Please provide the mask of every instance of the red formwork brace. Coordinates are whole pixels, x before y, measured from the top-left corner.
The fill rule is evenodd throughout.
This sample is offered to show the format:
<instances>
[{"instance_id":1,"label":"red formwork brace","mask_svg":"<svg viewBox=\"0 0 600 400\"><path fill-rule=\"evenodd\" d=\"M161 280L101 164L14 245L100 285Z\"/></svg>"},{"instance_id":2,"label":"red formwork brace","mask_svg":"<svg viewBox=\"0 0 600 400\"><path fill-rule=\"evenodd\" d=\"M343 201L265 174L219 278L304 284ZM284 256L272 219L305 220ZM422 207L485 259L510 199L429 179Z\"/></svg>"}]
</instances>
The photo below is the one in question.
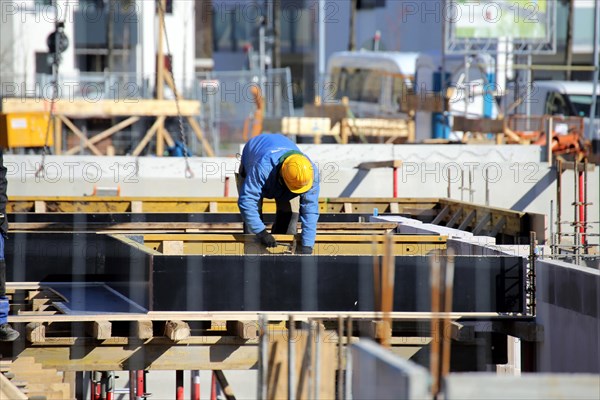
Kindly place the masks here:
<instances>
[{"instance_id":1,"label":"red formwork brace","mask_svg":"<svg viewBox=\"0 0 600 400\"><path fill-rule=\"evenodd\" d=\"M100 382L96 379L99 373L95 371L91 371L90 374L90 383L91 381L90 390L90 399L93 400L100 400L101 398L101 386Z\"/></svg>"},{"instance_id":2,"label":"red formwork brace","mask_svg":"<svg viewBox=\"0 0 600 400\"><path fill-rule=\"evenodd\" d=\"M394 166L393 169L393 197L396 198L398 197L398 167Z\"/></svg>"},{"instance_id":3,"label":"red formwork brace","mask_svg":"<svg viewBox=\"0 0 600 400\"><path fill-rule=\"evenodd\" d=\"M99 390L100 388L98 383L94 381L94 372L92 371L90 375L90 399L92 400L96 400L100 399L100 394Z\"/></svg>"},{"instance_id":4,"label":"red formwork brace","mask_svg":"<svg viewBox=\"0 0 600 400\"><path fill-rule=\"evenodd\" d=\"M191 373L191 400L200 400L200 374L198 370L192 370Z\"/></svg>"},{"instance_id":5,"label":"red formwork brace","mask_svg":"<svg viewBox=\"0 0 600 400\"><path fill-rule=\"evenodd\" d=\"M578 177L579 181L579 191L578 196L580 223L579 227L579 231L581 235L581 242L580 244L584 246L583 248L585 249L586 240L585 233L586 216L585 213L585 203L588 199L585 199L585 182L584 175L584 171L578 171L579 175Z\"/></svg>"},{"instance_id":6,"label":"red formwork brace","mask_svg":"<svg viewBox=\"0 0 600 400\"><path fill-rule=\"evenodd\" d=\"M224 192L224 197L229 197L229 191L230 177L228 176L225 177Z\"/></svg>"},{"instance_id":7,"label":"red formwork brace","mask_svg":"<svg viewBox=\"0 0 600 400\"><path fill-rule=\"evenodd\" d=\"M214 371L212 371L211 386L211 394L210 399L213 400L217 400L217 388L216 375Z\"/></svg>"},{"instance_id":8,"label":"red formwork brace","mask_svg":"<svg viewBox=\"0 0 600 400\"><path fill-rule=\"evenodd\" d=\"M184 400L184 371L182 370L176 370L176 400Z\"/></svg>"},{"instance_id":9,"label":"red formwork brace","mask_svg":"<svg viewBox=\"0 0 600 400\"><path fill-rule=\"evenodd\" d=\"M137 397L142 398L144 397L145 391L145 371L143 370L138 370L136 376L137 374L137 382L136 386L137 392Z\"/></svg>"}]
</instances>

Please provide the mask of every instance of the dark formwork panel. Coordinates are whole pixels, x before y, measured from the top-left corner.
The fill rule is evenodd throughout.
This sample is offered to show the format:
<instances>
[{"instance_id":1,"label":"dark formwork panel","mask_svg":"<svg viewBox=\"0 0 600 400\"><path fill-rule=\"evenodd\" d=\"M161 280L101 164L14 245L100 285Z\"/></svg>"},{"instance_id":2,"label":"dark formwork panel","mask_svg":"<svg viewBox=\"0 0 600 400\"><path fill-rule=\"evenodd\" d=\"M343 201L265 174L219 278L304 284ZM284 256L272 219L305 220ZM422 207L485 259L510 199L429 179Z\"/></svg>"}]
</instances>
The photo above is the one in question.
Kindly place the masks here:
<instances>
[{"instance_id":1,"label":"dark formwork panel","mask_svg":"<svg viewBox=\"0 0 600 400\"><path fill-rule=\"evenodd\" d=\"M199 255L177 256L151 255L141 250L144 245L132 246L105 235L90 233L11 233L6 243L6 253L9 281L57 282L103 282L145 308L158 311L368 311L374 310L372 256L294 256L290 255L256 256L203 256ZM477 312L524 313L524 290L525 284L523 259L518 257L455 257L454 312ZM396 257L394 311L430 311L429 260L425 257Z\"/></svg>"},{"instance_id":2,"label":"dark formwork panel","mask_svg":"<svg viewBox=\"0 0 600 400\"><path fill-rule=\"evenodd\" d=\"M254 257L222 256L155 256L153 270L153 309L157 311L183 310L194 311L370 311L374 309L372 256L323 256L317 257L295 256L258 256ZM524 268L523 259L516 257L455 257L454 312L481 312L524 313ZM396 257L394 311L430 311L429 262L425 257L407 257Z\"/></svg>"},{"instance_id":3,"label":"dark formwork panel","mask_svg":"<svg viewBox=\"0 0 600 400\"><path fill-rule=\"evenodd\" d=\"M148 308L150 304L149 289L151 258L148 254L108 236L91 233L11 233L5 243L5 253L7 264L7 280L19 282L106 282L114 289L143 307Z\"/></svg>"}]
</instances>

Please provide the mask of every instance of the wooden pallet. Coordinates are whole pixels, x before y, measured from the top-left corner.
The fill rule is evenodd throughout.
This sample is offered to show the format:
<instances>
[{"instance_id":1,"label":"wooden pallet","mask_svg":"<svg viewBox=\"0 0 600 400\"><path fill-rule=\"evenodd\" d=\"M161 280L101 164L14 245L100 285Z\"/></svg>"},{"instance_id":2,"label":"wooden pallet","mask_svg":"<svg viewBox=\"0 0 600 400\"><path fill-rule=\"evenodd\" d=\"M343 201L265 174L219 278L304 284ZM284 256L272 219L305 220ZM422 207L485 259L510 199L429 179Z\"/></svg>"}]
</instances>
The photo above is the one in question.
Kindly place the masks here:
<instances>
[{"instance_id":1,"label":"wooden pallet","mask_svg":"<svg viewBox=\"0 0 600 400\"><path fill-rule=\"evenodd\" d=\"M4 360L0 361L0 370L4 373L0 375L0 391L2 399L26 399L34 397L39 398L62 400L73 399L74 397L71 384L65 381L63 373L51 368L45 368L32 357L18 357L14 360Z\"/></svg>"}]
</instances>

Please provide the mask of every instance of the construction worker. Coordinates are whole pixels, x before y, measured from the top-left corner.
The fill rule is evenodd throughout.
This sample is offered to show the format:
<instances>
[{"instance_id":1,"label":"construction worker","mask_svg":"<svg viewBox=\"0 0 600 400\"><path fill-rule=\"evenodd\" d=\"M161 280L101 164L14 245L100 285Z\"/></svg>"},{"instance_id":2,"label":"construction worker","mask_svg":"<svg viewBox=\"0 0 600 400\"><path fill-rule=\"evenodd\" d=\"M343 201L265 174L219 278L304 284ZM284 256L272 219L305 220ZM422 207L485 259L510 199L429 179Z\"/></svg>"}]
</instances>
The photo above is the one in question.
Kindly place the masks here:
<instances>
[{"instance_id":1,"label":"construction worker","mask_svg":"<svg viewBox=\"0 0 600 400\"><path fill-rule=\"evenodd\" d=\"M7 169L4 167L2 150L0 148L0 341L14 341L19 337L19 333L8 324L9 302L6 296L6 264L4 256L4 249L5 241L8 230L8 223L6 218L7 192L7 177L6 179Z\"/></svg>"},{"instance_id":2,"label":"construction worker","mask_svg":"<svg viewBox=\"0 0 600 400\"><path fill-rule=\"evenodd\" d=\"M272 234L296 234L298 218L302 229L301 243L296 249L296 254L312 254L316 235L316 227L319 215L318 197L319 193L318 170L306 155L300 152L296 144L283 135L277 134L262 134L249 140L243 150L240 168L236 178L239 196L238 203L244 223L244 232L256 234L261 243L267 247L276 247L277 243ZM262 206L263 198L276 199L276 217L270 235L262 220Z\"/></svg>"}]
</instances>

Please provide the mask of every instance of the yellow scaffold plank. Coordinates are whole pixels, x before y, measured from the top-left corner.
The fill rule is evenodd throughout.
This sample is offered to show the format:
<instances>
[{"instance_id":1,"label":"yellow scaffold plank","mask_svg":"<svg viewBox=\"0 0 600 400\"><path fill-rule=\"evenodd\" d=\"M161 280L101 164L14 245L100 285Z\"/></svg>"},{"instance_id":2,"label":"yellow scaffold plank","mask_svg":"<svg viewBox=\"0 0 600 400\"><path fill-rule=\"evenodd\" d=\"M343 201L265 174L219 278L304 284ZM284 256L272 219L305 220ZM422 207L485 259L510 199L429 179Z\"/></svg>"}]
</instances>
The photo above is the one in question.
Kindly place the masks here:
<instances>
[{"instance_id":1,"label":"yellow scaffold plank","mask_svg":"<svg viewBox=\"0 0 600 400\"><path fill-rule=\"evenodd\" d=\"M232 234L144 234L144 245L150 250L165 254L173 254L171 250L175 243L182 243L182 250L176 254L195 255L249 255L272 254L284 254L293 252L294 235L274 235L279 244L277 247L268 249L257 242L254 235ZM313 254L322 256L329 255L333 256L342 255L373 255L373 248L379 254L383 254L384 235L330 235L325 234L317 236ZM424 255L434 250L441 250L446 248L447 236L427 235L394 235L392 239L394 255ZM125 236L117 234L113 237L127 241Z\"/></svg>"}]
</instances>

